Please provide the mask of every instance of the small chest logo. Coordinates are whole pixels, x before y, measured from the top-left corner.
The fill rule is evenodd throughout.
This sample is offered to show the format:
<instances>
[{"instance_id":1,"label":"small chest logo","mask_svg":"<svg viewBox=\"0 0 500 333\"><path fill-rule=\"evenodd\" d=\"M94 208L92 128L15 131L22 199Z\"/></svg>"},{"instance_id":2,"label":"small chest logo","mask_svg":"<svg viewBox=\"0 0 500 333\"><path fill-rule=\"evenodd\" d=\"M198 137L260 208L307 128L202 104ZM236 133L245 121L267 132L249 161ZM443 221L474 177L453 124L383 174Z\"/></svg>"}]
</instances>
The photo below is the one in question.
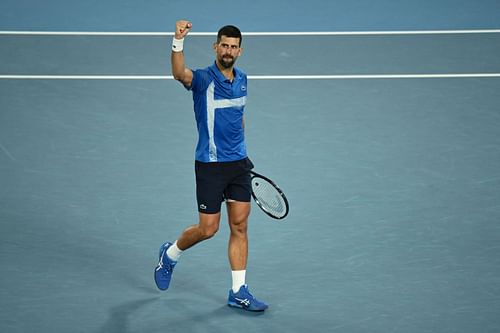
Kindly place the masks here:
<instances>
[{"instance_id":1,"label":"small chest logo","mask_svg":"<svg viewBox=\"0 0 500 333\"><path fill-rule=\"evenodd\" d=\"M241 91L246 91L246 89L247 89L245 85L242 85L241 87Z\"/></svg>"}]
</instances>

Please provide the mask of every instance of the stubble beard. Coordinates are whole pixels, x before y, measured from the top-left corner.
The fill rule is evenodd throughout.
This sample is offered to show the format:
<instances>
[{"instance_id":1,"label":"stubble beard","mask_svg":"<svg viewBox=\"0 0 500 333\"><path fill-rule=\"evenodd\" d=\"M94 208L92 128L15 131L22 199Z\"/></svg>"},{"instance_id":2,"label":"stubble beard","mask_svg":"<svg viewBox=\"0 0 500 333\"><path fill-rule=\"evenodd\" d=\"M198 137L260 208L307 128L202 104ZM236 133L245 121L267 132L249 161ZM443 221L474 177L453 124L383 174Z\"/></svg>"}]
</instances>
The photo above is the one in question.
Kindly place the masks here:
<instances>
[{"instance_id":1,"label":"stubble beard","mask_svg":"<svg viewBox=\"0 0 500 333\"><path fill-rule=\"evenodd\" d=\"M223 68L228 69L233 67L235 63L236 59L233 57L229 57L229 56L225 58L230 58L230 60L226 61L225 59L224 61L224 57L220 57L219 62Z\"/></svg>"}]
</instances>

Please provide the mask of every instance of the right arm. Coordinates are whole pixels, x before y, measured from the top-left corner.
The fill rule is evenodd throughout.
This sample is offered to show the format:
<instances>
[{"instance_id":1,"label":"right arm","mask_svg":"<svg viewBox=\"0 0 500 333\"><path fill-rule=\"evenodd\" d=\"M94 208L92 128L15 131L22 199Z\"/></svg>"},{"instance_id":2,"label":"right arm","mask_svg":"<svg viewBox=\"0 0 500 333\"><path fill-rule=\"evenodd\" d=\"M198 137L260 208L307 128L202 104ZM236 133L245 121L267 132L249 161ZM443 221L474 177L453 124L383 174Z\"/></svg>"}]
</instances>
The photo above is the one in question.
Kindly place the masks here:
<instances>
[{"instance_id":1,"label":"right arm","mask_svg":"<svg viewBox=\"0 0 500 333\"><path fill-rule=\"evenodd\" d=\"M171 58L172 72L174 79L180 81L184 86L189 87L191 86L193 78L193 72L188 68L186 68L185 64L183 51L177 52L171 51ZM187 35L193 25L189 21L181 20L176 22L175 39L181 40Z\"/></svg>"}]
</instances>

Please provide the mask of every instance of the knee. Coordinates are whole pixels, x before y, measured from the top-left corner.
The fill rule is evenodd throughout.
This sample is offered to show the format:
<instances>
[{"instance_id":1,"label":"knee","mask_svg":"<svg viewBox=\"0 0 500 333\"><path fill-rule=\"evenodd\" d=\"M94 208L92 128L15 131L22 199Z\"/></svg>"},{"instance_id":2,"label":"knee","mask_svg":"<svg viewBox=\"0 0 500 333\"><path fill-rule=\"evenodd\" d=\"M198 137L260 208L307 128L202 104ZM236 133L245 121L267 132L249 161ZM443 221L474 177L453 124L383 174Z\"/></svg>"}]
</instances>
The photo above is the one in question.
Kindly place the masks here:
<instances>
[{"instance_id":1,"label":"knee","mask_svg":"<svg viewBox=\"0 0 500 333\"><path fill-rule=\"evenodd\" d=\"M220 218L220 213L218 214L200 214L200 218L198 226L198 228L200 235L201 240L205 240L210 238L214 236L217 232L219 228Z\"/></svg>"},{"instance_id":2,"label":"knee","mask_svg":"<svg viewBox=\"0 0 500 333\"><path fill-rule=\"evenodd\" d=\"M200 229L202 237L205 240L213 237L217 232L219 228L218 225L209 225L207 226L202 226Z\"/></svg>"},{"instance_id":3,"label":"knee","mask_svg":"<svg viewBox=\"0 0 500 333\"><path fill-rule=\"evenodd\" d=\"M250 214L250 203L242 202L233 202L228 205L228 211L229 223L232 235L241 236L246 236L247 232L248 219Z\"/></svg>"},{"instance_id":4,"label":"knee","mask_svg":"<svg viewBox=\"0 0 500 333\"><path fill-rule=\"evenodd\" d=\"M242 219L232 220L230 223L230 228L232 233L235 234L243 235L247 233L248 219L246 218L240 218Z\"/></svg>"}]
</instances>

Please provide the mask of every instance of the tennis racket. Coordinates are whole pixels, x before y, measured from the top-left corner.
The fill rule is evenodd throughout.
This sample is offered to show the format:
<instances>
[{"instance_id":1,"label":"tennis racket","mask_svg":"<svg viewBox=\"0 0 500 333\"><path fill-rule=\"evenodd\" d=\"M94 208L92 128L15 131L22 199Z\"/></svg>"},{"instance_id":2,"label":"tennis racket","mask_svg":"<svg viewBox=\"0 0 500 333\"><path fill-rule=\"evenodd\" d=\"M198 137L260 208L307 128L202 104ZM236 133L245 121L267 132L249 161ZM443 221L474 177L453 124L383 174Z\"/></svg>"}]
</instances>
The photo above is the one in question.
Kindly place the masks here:
<instances>
[{"instance_id":1,"label":"tennis racket","mask_svg":"<svg viewBox=\"0 0 500 333\"><path fill-rule=\"evenodd\" d=\"M251 171L252 196L256 203L266 214L275 219L282 219L286 217L289 211L289 203L284 193L273 181L266 177L253 171Z\"/></svg>"}]
</instances>

